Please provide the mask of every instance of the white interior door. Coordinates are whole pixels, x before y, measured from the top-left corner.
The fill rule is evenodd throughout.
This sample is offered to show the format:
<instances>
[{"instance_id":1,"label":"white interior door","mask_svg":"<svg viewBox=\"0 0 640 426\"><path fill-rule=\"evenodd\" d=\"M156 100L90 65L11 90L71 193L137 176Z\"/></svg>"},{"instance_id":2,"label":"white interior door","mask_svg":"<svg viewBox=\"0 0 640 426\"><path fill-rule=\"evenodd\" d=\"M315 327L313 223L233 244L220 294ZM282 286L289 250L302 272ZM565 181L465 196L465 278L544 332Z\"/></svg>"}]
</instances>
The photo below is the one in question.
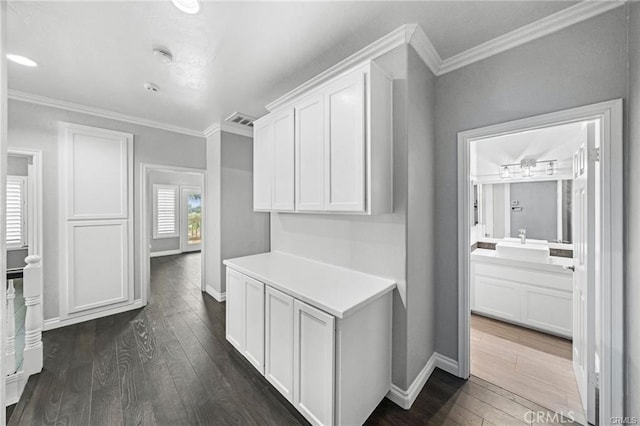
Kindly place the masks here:
<instances>
[{"instance_id":1,"label":"white interior door","mask_svg":"<svg viewBox=\"0 0 640 426\"><path fill-rule=\"evenodd\" d=\"M133 303L132 178L132 152L133 136L129 134L64 123L61 128L60 174L61 236L60 258L61 274L61 316L86 314Z\"/></svg>"},{"instance_id":2,"label":"white interior door","mask_svg":"<svg viewBox=\"0 0 640 426\"><path fill-rule=\"evenodd\" d=\"M181 208L180 221L180 236L181 252L187 252L200 251L202 246L201 241L202 235L201 231L202 227L201 202L201 189L194 187L182 187L180 201Z\"/></svg>"},{"instance_id":3,"label":"white interior door","mask_svg":"<svg viewBox=\"0 0 640 426\"><path fill-rule=\"evenodd\" d=\"M589 422L593 423L595 419L595 308L594 300L595 292L595 164L594 154L596 133L594 123L588 123L587 138L576 151L574 155L573 210L574 267L573 288L573 366L580 395Z\"/></svg>"}]
</instances>

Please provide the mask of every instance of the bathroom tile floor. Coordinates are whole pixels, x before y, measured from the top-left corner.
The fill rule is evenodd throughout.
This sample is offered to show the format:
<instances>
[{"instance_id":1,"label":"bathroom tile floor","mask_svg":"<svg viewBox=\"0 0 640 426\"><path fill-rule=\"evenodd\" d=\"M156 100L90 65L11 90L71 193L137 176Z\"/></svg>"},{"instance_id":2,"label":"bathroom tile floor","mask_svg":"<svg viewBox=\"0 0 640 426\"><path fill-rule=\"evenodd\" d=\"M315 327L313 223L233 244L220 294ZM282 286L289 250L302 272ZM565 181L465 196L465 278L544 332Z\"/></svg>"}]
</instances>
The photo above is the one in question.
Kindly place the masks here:
<instances>
[{"instance_id":1,"label":"bathroom tile floor","mask_svg":"<svg viewBox=\"0 0 640 426\"><path fill-rule=\"evenodd\" d=\"M557 412L573 412L573 417L582 424L586 424L584 412L582 408L572 365L572 342L568 340L478 315L471 314L471 374Z\"/></svg>"}]
</instances>

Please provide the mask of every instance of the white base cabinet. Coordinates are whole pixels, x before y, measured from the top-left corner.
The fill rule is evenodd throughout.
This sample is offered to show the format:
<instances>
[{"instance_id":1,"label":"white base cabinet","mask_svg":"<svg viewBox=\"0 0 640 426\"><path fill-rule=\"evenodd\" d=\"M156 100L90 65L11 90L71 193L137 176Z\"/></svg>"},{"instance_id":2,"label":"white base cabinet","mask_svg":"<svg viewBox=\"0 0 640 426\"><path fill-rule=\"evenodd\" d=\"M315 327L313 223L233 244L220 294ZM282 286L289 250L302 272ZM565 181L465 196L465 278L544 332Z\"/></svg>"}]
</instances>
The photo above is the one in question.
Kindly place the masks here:
<instances>
[{"instance_id":1,"label":"white base cabinet","mask_svg":"<svg viewBox=\"0 0 640 426\"><path fill-rule=\"evenodd\" d=\"M546 265L546 270L536 268L536 264L514 261L496 263L490 258L472 255L471 270L471 311L568 338L572 338L572 276L570 272L563 271L561 265L555 265L554 269Z\"/></svg>"},{"instance_id":2,"label":"white base cabinet","mask_svg":"<svg viewBox=\"0 0 640 426\"><path fill-rule=\"evenodd\" d=\"M269 285L263 284L228 267L227 272L227 338L308 421L315 425L355 425L362 424L388 392L391 384L391 333L392 295L390 291L377 297L344 318L338 318ZM264 298L264 309L259 308L260 294ZM263 351L258 350L260 341L264 344ZM257 318L261 314L265 315L262 322ZM265 336L262 341L259 336L261 332ZM260 292L259 284L264 291Z\"/></svg>"},{"instance_id":3,"label":"white base cabinet","mask_svg":"<svg viewBox=\"0 0 640 426\"><path fill-rule=\"evenodd\" d=\"M264 284L244 275L228 269L227 276L226 338L235 348L245 356L250 363L262 373L264 373Z\"/></svg>"}]
</instances>

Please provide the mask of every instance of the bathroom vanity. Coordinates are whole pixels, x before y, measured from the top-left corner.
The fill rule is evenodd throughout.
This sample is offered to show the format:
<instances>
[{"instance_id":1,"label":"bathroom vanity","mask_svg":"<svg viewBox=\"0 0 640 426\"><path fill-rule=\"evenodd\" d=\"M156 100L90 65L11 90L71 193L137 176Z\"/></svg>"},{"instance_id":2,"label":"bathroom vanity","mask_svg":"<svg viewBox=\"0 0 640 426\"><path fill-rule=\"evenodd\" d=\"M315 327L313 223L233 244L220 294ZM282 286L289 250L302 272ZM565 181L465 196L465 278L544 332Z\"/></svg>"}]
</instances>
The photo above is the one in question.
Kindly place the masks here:
<instances>
[{"instance_id":1,"label":"bathroom vanity","mask_svg":"<svg viewBox=\"0 0 640 426\"><path fill-rule=\"evenodd\" d=\"M497 250L477 249L471 253L470 281L471 289L471 310L476 313L492 317L568 338L572 338L572 298L573 278L571 270L563 269L573 264L573 258L548 257L548 246L546 258L540 245L532 243L518 251L517 243L513 241L507 241L502 245L498 244ZM530 252L521 252L531 248Z\"/></svg>"},{"instance_id":2,"label":"bathroom vanity","mask_svg":"<svg viewBox=\"0 0 640 426\"><path fill-rule=\"evenodd\" d=\"M362 424L391 388L391 351L392 291L396 286L395 281L279 252L271 252L256 255L226 260L227 280L226 339L313 425L351 425Z\"/></svg>"}]
</instances>

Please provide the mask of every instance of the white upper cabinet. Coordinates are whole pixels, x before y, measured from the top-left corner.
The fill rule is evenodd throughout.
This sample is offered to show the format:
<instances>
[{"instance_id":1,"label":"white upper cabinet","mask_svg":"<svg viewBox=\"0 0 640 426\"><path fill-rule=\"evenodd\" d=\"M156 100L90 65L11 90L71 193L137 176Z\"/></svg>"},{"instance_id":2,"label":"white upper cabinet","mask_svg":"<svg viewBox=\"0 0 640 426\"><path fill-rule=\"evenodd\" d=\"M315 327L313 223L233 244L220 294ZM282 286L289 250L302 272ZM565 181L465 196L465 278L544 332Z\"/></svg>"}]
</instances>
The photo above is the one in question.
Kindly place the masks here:
<instances>
[{"instance_id":1,"label":"white upper cabinet","mask_svg":"<svg viewBox=\"0 0 640 426\"><path fill-rule=\"evenodd\" d=\"M272 209L278 211L294 211L294 109L289 109L274 115L273 119L274 145L274 167L272 197Z\"/></svg>"},{"instance_id":2,"label":"white upper cabinet","mask_svg":"<svg viewBox=\"0 0 640 426\"><path fill-rule=\"evenodd\" d=\"M321 211L324 207L324 175L325 169L324 165L325 137L325 110L323 94L317 94L301 101L295 108L295 139L296 159L295 164L296 210L303 211Z\"/></svg>"},{"instance_id":3,"label":"white upper cabinet","mask_svg":"<svg viewBox=\"0 0 640 426\"><path fill-rule=\"evenodd\" d=\"M275 114L270 114L254 122L254 210L261 211L294 211L294 112L292 108Z\"/></svg>"},{"instance_id":4,"label":"white upper cabinet","mask_svg":"<svg viewBox=\"0 0 640 426\"><path fill-rule=\"evenodd\" d=\"M380 214L393 212L392 103L392 82L374 62L367 62L312 89L285 106L257 121L254 127L254 165L255 192L254 205L256 210L340 213ZM270 167L273 177L264 172ZM257 184L261 179L268 179L267 183ZM293 144L289 139L293 134ZM294 202L291 196L295 192Z\"/></svg>"},{"instance_id":5,"label":"white upper cabinet","mask_svg":"<svg viewBox=\"0 0 640 426\"><path fill-rule=\"evenodd\" d=\"M324 209L331 211L346 211L363 212L365 208L365 187L364 160L366 143L365 136L365 95L364 88L365 72L356 72L340 79L326 89L325 93L326 105L326 116L327 136L325 144Z\"/></svg>"},{"instance_id":6,"label":"white upper cabinet","mask_svg":"<svg viewBox=\"0 0 640 426\"><path fill-rule=\"evenodd\" d=\"M274 162L273 148L274 144L274 135L271 117L268 116L254 123L254 168L253 172L254 186L254 210L272 210L272 186Z\"/></svg>"}]
</instances>

